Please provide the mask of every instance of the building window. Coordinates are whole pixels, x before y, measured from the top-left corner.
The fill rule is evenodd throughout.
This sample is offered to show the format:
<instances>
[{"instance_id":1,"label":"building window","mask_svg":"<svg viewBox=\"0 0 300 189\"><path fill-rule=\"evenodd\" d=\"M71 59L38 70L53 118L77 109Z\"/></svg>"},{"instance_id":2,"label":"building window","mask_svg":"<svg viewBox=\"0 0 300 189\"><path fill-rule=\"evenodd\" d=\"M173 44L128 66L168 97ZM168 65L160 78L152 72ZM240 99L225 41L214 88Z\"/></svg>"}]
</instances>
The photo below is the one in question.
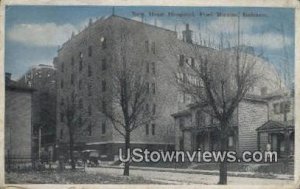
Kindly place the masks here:
<instances>
[{"instance_id":1,"label":"building window","mask_svg":"<svg viewBox=\"0 0 300 189\"><path fill-rule=\"evenodd\" d=\"M78 121L78 126L81 127L82 127L82 118L83 117L79 116Z\"/></svg>"},{"instance_id":2,"label":"building window","mask_svg":"<svg viewBox=\"0 0 300 189\"><path fill-rule=\"evenodd\" d=\"M182 66L180 67L184 66L184 55L180 55L179 60L179 66Z\"/></svg>"},{"instance_id":3,"label":"building window","mask_svg":"<svg viewBox=\"0 0 300 189\"><path fill-rule=\"evenodd\" d=\"M61 129L60 132L60 139L63 139L63 135L64 135L63 129Z\"/></svg>"},{"instance_id":4,"label":"building window","mask_svg":"<svg viewBox=\"0 0 300 189\"><path fill-rule=\"evenodd\" d=\"M83 100L81 99L79 99L79 109L82 109L83 107Z\"/></svg>"},{"instance_id":5,"label":"building window","mask_svg":"<svg viewBox=\"0 0 300 189\"><path fill-rule=\"evenodd\" d=\"M156 106L157 105L153 104L152 109L152 114L155 115L156 111Z\"/></svg>"},{"instance_id":6,"label":"building window","mask_svg":"<svg viewBox=\"0 0 300 189\"><path fill-rule=\"evenodd\" d=\"M64 113L60 113L60 122L64 122Z\"/></svg>"},{"instance_id":7,"label":"building window","mask_svg":"<svg viewBox=\"0 0 300 189\"><path fill-rule=\"evenodd\" d=\"M155 83L152 83L152 93L155 94L156 92L156 90Z\"/></svg>"},{"instance_id":8,"label":"building window","mask_svg":"<svg viewBox=\"0 0 300 189\"><path fill-rule=\"evenodd\" d=\"M92 46L89 46L88 49L88 56L91 57L92 55Z\"/></svg>"},{"instance_id":9,"label":"building window","mask_svg":"<svg viewBox=\"0 0 300 189\"><path fill-rule=\"evenodd\" d=\"M89 123L88 128L88 136L92 136L92 125L93 124Z\"/></svg>"},{"instance_id":10,"label":"building window","mask_svg":"<svg viewBox=\"0 0 300 189\"><path fill-rule=\"evenodd\" d=\"M79 71L81 71L83 66L83 54L81 51L79 54Z\"/></svg>"},{"instance_id":11,"label":"building window","mask_svg":"<svg viewBox=\"0 0 300 189\"><path fill-rule=\"evenodd\" d=\"M228 139L228 145L229 147L233 147L234 143L234 139L233 136L229 136Z\"/></svg>"},{"instance_id":12,"label":"building window","mask_svg":"<svg viewBox=\"0 0 300 189\"><path fill-rule=\"evenodd\" d=\"M154 55L156 53L155 42L152 42L151 45L151 50Z\"/></svg>"},{"instance_id":13,"label":"building window","mask_svg":"<svg viewBox=\"0 0 300 189\"><path fill-rule=\"evenodd\" d=\"M145 41L145 48L147 53L149 53L149 41L147 41L149 40Z\"/></svg>"},{"instance_id":14,"label":"building window","mask_svg":"<svg viewBox=\"0 0 300 189\"><path fill-rule=\"evenodd\" d=\"M106 112L106 104L105 100L102 100L102 111L105 112Z\"/></svg>"},{"instance_id":15,"label":"building window","mask_svg":"<svg viewBox=\"0 0 300 189\"><path fill-rule=\"evenodd\" d=\"M65 81L61 80L61 88L65 87L64 86L64 82Z\"/></svg>"},{"instance_id":16,"label":"building window","mask_svg":"<svg viewBox=\"0 0 300 189\"><path fill-rule=\"evenodd\" d=\"M92 89L91 85L88 85L88 96L92 96Z\"/></svg>"},{"instance_id":17,"label":"building window","mask_svg":"<svg viewBox=\"0 0 300 189\"><path fill-rule=\"evenodd\" d=\"M61 67L61 72L64 72L64 62L62 62Z\"/></svg>"},{"instance_id":18,"label":"building window","mask_svg":"<svg viewBox=\"0 0 300 189\"><path fill-rule=\"evenodd\" d=\"M92 114L92 108L90 104L88 107L88 115L91 116Z\"/></svg>"},{"instance_id":19,"label":"building window","mask_svg":"<svg viewBox=\"0 0 300 189\"><path fill-rule=\"evenodd\" d=\"M152 62L152 73L155 74L156 72L155 66L155 62Z\"/></svg>"},{"instance_id":20,"label":"building window","mask_svg":"<svg viewBox=\"0 0 300 189\"><path fill-rule=\"evenodd\" d=\"M102 37L101 36L101 41L102 49L103 49L107 48L107 42L106 38Z\"/></svg>"},{"instance_id":21,"label":"building window","mask_svg":"<svg viewBox=\"0 0 300 189\"><path fill-rule=\"evenodd\" d=\"M106 81L104 80L102 80L102 92L105 92L106 90Z\"/></svg>"},{"instance_id":22,"label":"building window","mask_svg":"<svg viewBox=\"0 0 300 189\"><path fill-rule=\"evenodd\" d=\"M71 85L74 85L74 74L72 72L70 81Z\"/></svg>"},{"instance_id":23,"label":"building window","mask_svg":"<svg viewBox=\"0 0 300 189\"><path fill-rule=\"evenodd\" d=\"M152 124L152 135L155 135L155 124Z\"/></svg>"},{"instance_id":24,"label":"building window","mask_svg":"<svg viewBox=\"0 0 300 189\"><path fill-rule=\"evenodd\" d=\"M90 65L88 65L88 75L89 77L92 76L92 70Z\"/></svg>"},{"instance_id":25,"label":"building window","mask_svg":"<svg viewBox=\"0 0 300 189\"><path fill-rule=\"evenodd\" d=\"M74 66L74 57L72 55L71 60L71 65Z\"/></svg>"},{"instance_id":26,"label":"building window","mask_svg":"<svg viewBox=\"0 0 300 189\"><path fill-rule=\"evenodd\" d=\"M149 93L150 91L150 86L149 82L146 82L146 92Z\"/></svg>"},{"instance_id":27,"label":"building window","mask_svg":"<svg viewBox=\"0 0 300 189\"><path fill-rule=\"evenodd\" d=\"M149 135L149 124L146 124L145 127L146 135Z\"/></svg>"},{"instance_id":28,"label":"building window","mask_svg":"<svg viewBox=\"0 0 300 189\"><path fill-rule=\"evenodd\" d=\"M149 73L150 71L150 63L148 61L146 64L146 72Z\"/></svg>"},{"instance_id":29,"label":"building window","mask_svg":"<svg viewBox=\"0 0 300 189\"><path fill-rule=\"evenodd\" d=\"M61 98L61 102L60 105L63 106L64 104L64 98Z\"/></svg>"},{"instance_id":30,"label":"building window","mask_svg":"<svg viewBox=\"0 0 300 189\"><path fill-rule=\"evenodd\" d=\"M74 90L71 94L71 100L73 104L75 101L75 93Z\"/></svg>"},{"instance_id":31,"label":"building window","mask_svg":"<svg viewBox=\"0 0 300 189\"><path fill-rule=\"evenodd\" d=\"M149 112L149 104L146 104L145 107L146 112Z\"/></svg>"},{"instance_id":32,"label":"building window","mask_svg":"<svg viewBox=\"0 0 300 189\"><path fill-rule=\"evenodd\" d=\"M78 85L79 90L81 90L82 86L82 80L80 78Z\"/></svg>"},{"instance_id":33,"label":"building window","mask_svg":"<svg viewBox=\"0 0 300 189\"><path fill-rule=\"evenodd\" d=\"M105 134L106 132L106 123L104 121L102 124L102 134Z\"/></svg>"},{"instance_id":34,"label":"building window","mask_svg":"<svg viewBox=\"0 0 300 189\"><path fill-rule=\"evenodd\" d=\"M105 57L103 60L102 58L102 70L106 70L107 68L106 61Z\"/></svg>"}]
</instances>

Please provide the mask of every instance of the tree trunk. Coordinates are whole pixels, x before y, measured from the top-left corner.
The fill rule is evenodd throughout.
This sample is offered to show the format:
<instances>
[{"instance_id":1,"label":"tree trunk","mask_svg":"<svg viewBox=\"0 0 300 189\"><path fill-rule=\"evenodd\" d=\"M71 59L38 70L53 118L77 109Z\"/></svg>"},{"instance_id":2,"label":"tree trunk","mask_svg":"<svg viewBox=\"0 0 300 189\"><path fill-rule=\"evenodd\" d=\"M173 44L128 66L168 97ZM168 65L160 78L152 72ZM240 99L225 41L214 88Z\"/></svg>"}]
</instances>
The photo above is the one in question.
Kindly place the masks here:
<instances>
[{"instance_id":1,"label":"tree trunk","mask_svg":"<svg viewBox=\"0 0 300 189\"><path fill-rule=\"evenodd\" d=\"M74 159L73 154L74 148L73 150L74 146L74 142L73 135L72 131L69 131L70 134L69 135L70 139L69 144L69 154L71 162L71 169L74 170L76 169L74 168L76 168Z\"/></svg>"},{"instance_id":2,"label":"tree trunk","mask_svg":"<svg viewBox=\"0 0 300 189\"><path fill-rule=\"evenodd\" d=\"M128 157L128 155L130 156L131 152L128 154L128 153L127 153L130 148L130 132L128 131L126 131L125 138L125 159L129 158ZM130 162L130 157L129 159L129 161L126 161L125 163L123 175L125 176L129 176L129 170Z\"/></svg>"},{"instance_id":3,"label":"tree trunk","mask_svg":"<svg viewBox=\"0 0 300 189\"><path fill-rule=\"evenodd\" d=\"M227 152L228 144L228 137L227 132L228 126L227 121L222 121L221 124L220 142L221 143L220 146L221 153L225 153ZM226 185L227 183L227 163L226 156L224 161L220 162L219 177L219 182L218 184L222 185Z\"/></svg>"}]
</instances>

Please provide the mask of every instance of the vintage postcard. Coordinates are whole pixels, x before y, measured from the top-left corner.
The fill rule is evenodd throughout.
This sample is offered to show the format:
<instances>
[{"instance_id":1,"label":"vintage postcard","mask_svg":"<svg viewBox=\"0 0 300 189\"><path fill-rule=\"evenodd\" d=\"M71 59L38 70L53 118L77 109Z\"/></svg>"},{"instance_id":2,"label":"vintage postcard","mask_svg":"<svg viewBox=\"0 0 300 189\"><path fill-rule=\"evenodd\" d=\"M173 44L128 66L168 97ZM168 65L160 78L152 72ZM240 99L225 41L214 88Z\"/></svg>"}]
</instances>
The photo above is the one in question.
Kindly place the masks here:
<instances>
[{"instance_id":1,"label":"vintage postcard","mask_svg":"<svg viewBox=\"0 0 300 189\"><path fill-rule=\"evenodd\" d=\"M180 2L174 6L175 2L169 1L160 4L116 1L112 2L96 1L92 2L62 1L47 2L5 1L1 3L2 61L3 86L2 101L3 123L1 128L2 168L2 186L31 188L52 187L109 188L129 187L192 187L222 185L233 187L258 187L271 188L278 187L295 188L300 187L299 172L299 134L297 106L299 95L299 78L297 40L299 45L299 0L276 4L267 1L254 4L233 4L228 1L206 3Z\"/></svg>"}]
</instances>

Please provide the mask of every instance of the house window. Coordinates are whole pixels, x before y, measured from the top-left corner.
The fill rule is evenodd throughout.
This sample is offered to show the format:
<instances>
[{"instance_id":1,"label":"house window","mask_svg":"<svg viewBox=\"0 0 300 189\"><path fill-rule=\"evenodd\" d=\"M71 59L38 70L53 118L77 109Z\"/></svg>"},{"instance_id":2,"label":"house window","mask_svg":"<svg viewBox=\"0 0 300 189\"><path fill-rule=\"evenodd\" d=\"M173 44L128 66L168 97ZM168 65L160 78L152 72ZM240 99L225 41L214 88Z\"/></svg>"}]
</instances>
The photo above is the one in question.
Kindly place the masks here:
<instances>
[{"instance_id":1,"label":"house window","mask_svg":"<svg viewBox=\"0 0 300 189\"><path fill-rule=\"evenodd\" d=\"M106 38L102 37L101 37L100 41L101 39L102 49L108 48L107 47L107 45Z\"/></svg>"},{"instance_id":2,"label":"house window","mask_svg":"<svg viewBox=\"0 0 300 189\"><path fill-rule=\"evenodd\" d=\"M182 66L180 67L184 66L184 55L180 55L179 60L179 66Z\"/></svg>"},{"instance_id":3,"label":"house window","mask_svg":"<svg viewBox=\"0 0 300 189\"><path fill-rule=\"evenodd\" d=\"M180 129L184 128L184 123L185 125L184 120L184 118L180 118L179 121L179 127Z\"/></svg>"},{"instance_id":4,"label":"house window","mask_svg":"<svg viewBox=\"0 0 300 189\"><path fill-rule=\"evenodd\" d=\"M92 114L92 108L90 104L88 107L88 115L91 116Z\"/></svg>"},{"instance_id":5,"label":"house window","mask_svg":"<svg viewBox=\"0 0 300 189\"><path fill-rule=\"evenodd\" d=\"M151 50L154 55L156 53L155 42L152 42L151 45Z\"/></svg>"},{"instance_id":6,"label":"house window","mask_svg":"<svg viewBox=\"0 0 300 189\"><path fill-rule=\"evenodd\" d=\"M198 110L196 114L196 120L197 126L202 126L205 122L205 117L204 113L199 110Z\"/></svg>"},{"instance_id":7,"label":"house window","mask_svg":"<svg viewBox=\"0 0 300 189\"><path fill-rule=\"evenodd\" d=\"M145 128L146 135L149 135L149 124L147 124L146 123Z\"/></svg>"},{"instance_id":8,"label":"house window","mask_svg":"<svg viewBox=\"0 0 300 189\"><path fill-rule=\"evenodd\" d=\"M82 109L83 107L83 103L82 99L79 99L79 108Z\"/></svg>"},{"instance_id":9,"label":"house window","mask_svg":"<svg viewBox=\"0 0 300 189\"><path fill-rule=\"evenodd\" d=\"M155 124L152 124L152 135L155 135Z\"/></svg>"},{"instance_id":10,"label":"house window","mask_svg":"<svg viewBox=\"0 0 300 189\"><path fill-rule=\"evenodd\" d=\"M71 94L71 100L73 104L75 101L75 93L74 90Z\"/></svg>"},{"instance_id":11,"label":"house window","mask_svg":"<svg viewBox=\"0 0 300 189\"><path fill-rule=\"evenodd\" d=\"M194 68L195 66L195 62L194 58L191 58L191 67Z\"/></svg>"},{"instance_id":12,"label":"house window","mask_svg":"<svg viewBox=\"0 0 300 189\"><path fill-rule=\"evenodd\" d=\"M64 72L64 62L62 62L61 67L61 72Z\"/></svg>"},{"instance_id":13,"label":"house window","mask_svg":"<svg viewBox=\"0 0 300 189\"><path fill-rule=\"evenodd\" d=\"M88 65L88 75L89 77L92 76L92 70L90 65Z\"/></svg>"},{"instance_id":14,"label":"house window","mask_svg":"<svg viewBox=\"0 0 300 189\"><path fill-rule=\"evenodd\" d=\"M102 92L105 92L106 90L106 81L104 80L102 80Z\"/></svg>"},{"instance_id":15,"label":"house window","mask_svg":"<svg viewBox=\"0 0 300 189\"><path fill-rule=\"evenodd\" d=\"M152 93L155 94L156 90L155 83L152 83Z\"/></svg>"},{"instance_id":16,"label":"house window","mask_svg":"<svg viewBox=\"0 0 300 189\"><path fill-rule=\"evenodd\" d=\"M61 88L65 87L64 86L64 82L65 81L61 80Z\"/></svg>"},{"instance_id":17,"label":"house window","mask_svg":"<svg viewBox=\"0 0 300 189\"><path fill-rule=\"evenodd\" d=\"M234 140L233 136L229 136L228 139L228 145L229 147L233 147L234 143L234 142L233 138Z\"/></svg>"},{"instance_id":18,"label":"house window","mask_svg":"<svg viewBox=\"0 0 300 189\"><path fill-rule=\"evenodd\" d=\"M81 51L79 54L79 71L81 71L83 66L82 63L83 65L83 54Z\"/></svg>"},{"instance_id":19,"label":"house window","mask_svg":"<svg viewBox=\"0 0 300 189\"><path fill-rule=\"evenodd\" d=\"M280 105L280 113L286 113L290 112L290 102L288 101L286 102L281 102Z\"/></svg>"},{"instance_id":20,"label":"house window","mask_svg":"<svg viewBox=\"0 0 300 189\"><path fill-rule=\"evenodd\" d=\"M106 132L106 123L104 121L102 124L102 134L105 134Z\"/></svg>"},{"instance_id":21,"label":"house window","mask_svg":"<svg viewBox=\"0 0 300 189\"><path fill-rule=\"evenodd\" d=\"M93 124L89 123L88 128L88 136L92 136L92 125Z\"/></svg>"},{"instance_id":22,"label":"house window","mask_svg":"<svg viewBox=\"0 0 300 189\"><path fill-rule=\"evenodd\" d=\"M277 114L281 113L280 112L280 104L278 103L274 103L276 104L273 104L274 113Z\"/></svg>"},{"instance_id":23,"label":"house window","mask_svg":"<svg viewBox=\"0 0 300 189\"><path fill-rule=\"evenodd\" d=\"M64 113L60 113L60 122L64 122Z\"/></svg>"},{"instance_id":24,"label":"house window","mask_svg":"<svg viewBox=\"0 0 300 189\"><path fill-rule=\"evenodd\" d=\"M107 68L106 61L105 57L103 60L102 58L102 70L106 70Z\"/></svg>"},{"instance_id":25,"label":"house window","mask_svg":"<svg viewBox=\"0 0 300 189\"><path fill-rule=\"evenodd\" d=\"M146 112L149 112L149 104L146 104L145 107Z\"/></svg>"},{"instance_id":26,"label":"house window","mask_svg":"<svg viewBox=\"0 0 300 189\"><path fill-rule=\"evenodd\" d=\"M149 41L147 41L149 40L145 41L145 48L147 53L149 53Z\"/></svg>"},{"instance_id":27,"label":"house window","mask_svg":"<svg viewBox=\"0 0 300 189\"><path fill-rule=\"evenodd\" d=\"M153 104L152 109L152 114L155 115L156 111L156 106L157 105Z\"/></svg>"},{"instance_id":28,"label":"house window","mask_svg":"<svg viewBox=\"0 0 300 189\"><path fill-rule=\"evenodd\" d=\"M156 72L155 66L155 62L152 62L152 73L155 74Z\"/></svg>"},{"instance_id":29,"label":"house window","mask_svg":"<svg viewBox=\"0 0 300 189\"><path fill-rule=\"evenodd\" d=\"M61 129L60 132L60 139L63 139L63 135L64 135L63 129Z\"/></svg>"},{"instance_id":30,"label":"house window","mask_svg":"<svg viewBox=\"0 0 300 189\"><path fill-rule=\"evenodd\" d=\"M91 85L88 85L88 96L92 96L92 89Z\"/></svg>"},{"instance_id":31,"label":"house window","mask_svg":"<svg viewBox=\"0 0 300 189\"><path fill-rule=\"evenodd\" d=\"M266 95L267 93L267 87L262 87L261 90L261 95Z\"/></svg>"},{"instance_id":32,"label":"house window","mask_svg":"<svg viewBox=\"0 0 300 189\"><path fill-rule=\"evenodd\" d=\"M88 49L88 56L91 57L92 55L92 46L89 46Z\"/></svg>"}]
</instances>

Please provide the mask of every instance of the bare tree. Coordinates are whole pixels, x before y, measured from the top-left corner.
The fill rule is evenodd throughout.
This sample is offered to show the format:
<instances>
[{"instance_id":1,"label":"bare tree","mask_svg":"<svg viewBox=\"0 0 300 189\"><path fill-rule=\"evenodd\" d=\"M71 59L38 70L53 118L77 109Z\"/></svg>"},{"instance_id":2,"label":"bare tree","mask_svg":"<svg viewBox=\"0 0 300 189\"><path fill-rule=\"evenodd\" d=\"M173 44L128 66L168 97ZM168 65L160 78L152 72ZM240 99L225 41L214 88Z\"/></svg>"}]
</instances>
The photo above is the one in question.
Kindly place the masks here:
<instances>
[{"instance_id":1,"label":"bare tree","mask_svg":"<svg viewBox=\"0 0 300 189\"><path fill-rule=\"evenodd\" d=\"M206 112L214 118L219 121L220 141L220 150L224 153L228 148L228 137L230 130L234 112L241 101L245 96L249 90L249 89L253 87L260 76L259 71L255 69L256 59L254 56L250 55L241 47L236 47L226 50L217 50L209 49L204 51L203 49L196 45L190 45L189 49L193 57L195 57L195 61L183 61L184 63L180 67L176 75L177 84L180 90L191 96L195 103L199 106L200 110ZM227 163L225 161L220 163L219 184L227 184Z\"/></svg>"},{"instance_id":2,"label":"bare tree","mask_svg":"<svg viewBox=\"0 0 300 189\"><path fill-rule=\"evenodd\" d=\"M111 75L111 89L110 97L101 96L99 102L102 103L100 110L103 114L111 123L116 131L124 138L125 144L125 160L131 157L129 152L131 144L131 133L139 127L144 126L149 123L154 119L154 115L150 113L149 108L147 108L147 103L149 98L150 88L149 83L145 77L145 74L143 60L139 61L139 58L144 59L143 55L132 50L134 45L136 49L136 44L134 40L132 30L125 24L120 24L119 27L122 28L121 33L117 34L119 38L118 38L116 50L118 54L112 66ZM126 161L123 175L129 175L130 161ZM111 106L107 107L103 106L103 103Z\"/></svg>"},{"instance_id":3,"label":"bare tree","mask_svg":"<svg viewBox=\"0 0 300 189\"><path fill-rule=\"evenodd\" d=\"M77 103L76 102L75 96L72 95L72 99L68 98L63 102L62 101L60 105L61 109L61 116L63 117L66 127L67 125L68 131L68 139L69 157L71 161L71 167L74 171L76 167L76 164L74 154L74 146L76 143L76 138L80 137L81 136L87 131L87 127L84 126L86 121L84 114L86 114L82 110L82 104L81 102Z\"/></svg>"}]
</instances>

